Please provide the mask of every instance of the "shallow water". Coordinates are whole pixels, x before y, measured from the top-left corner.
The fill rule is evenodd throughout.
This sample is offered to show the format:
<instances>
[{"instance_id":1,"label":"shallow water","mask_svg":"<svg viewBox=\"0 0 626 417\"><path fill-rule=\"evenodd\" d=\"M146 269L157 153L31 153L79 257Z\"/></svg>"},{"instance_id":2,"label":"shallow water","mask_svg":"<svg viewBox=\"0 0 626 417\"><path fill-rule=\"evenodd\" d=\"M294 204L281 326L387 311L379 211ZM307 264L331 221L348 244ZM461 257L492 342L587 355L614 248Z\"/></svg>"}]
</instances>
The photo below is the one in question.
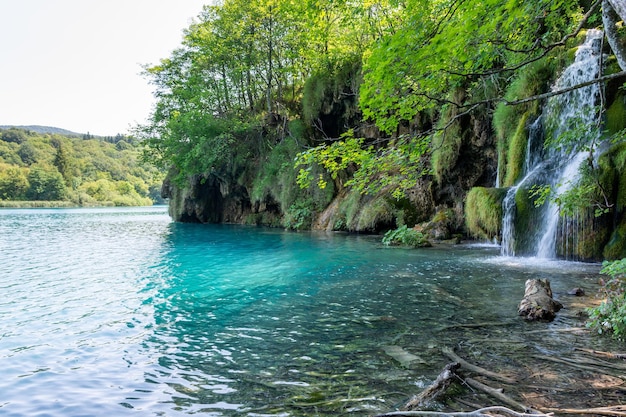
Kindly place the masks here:
<instances>
[{"instance_id":1,"label":"shallow water","mask_svg":"<svg viewBox=\"0 0 626 417\"><path fill-rule=\"evenodd\" d=\"M577 286L595 293L599 265L498 257L499 248L488 244L413 250L383 247L378 237L322 233L293 233L254 227L171 223L164 207L120 209L0 209L0 376L0 416L188 415L229 416L369 415L393 409L436 377L447 360L438 352L441 345L454 346L505 332L542 352L557 353L581 342L593 347L608 342L559 330L582 325L570 307L552 324L526 324L515 315L526 278L550 278L555 296L568 305L567 289ZM411 362L399 363L391 353L400 350L411 354ZM502 326L470 328L461 325L502 322Z\"/></svg>"}]
</instances>

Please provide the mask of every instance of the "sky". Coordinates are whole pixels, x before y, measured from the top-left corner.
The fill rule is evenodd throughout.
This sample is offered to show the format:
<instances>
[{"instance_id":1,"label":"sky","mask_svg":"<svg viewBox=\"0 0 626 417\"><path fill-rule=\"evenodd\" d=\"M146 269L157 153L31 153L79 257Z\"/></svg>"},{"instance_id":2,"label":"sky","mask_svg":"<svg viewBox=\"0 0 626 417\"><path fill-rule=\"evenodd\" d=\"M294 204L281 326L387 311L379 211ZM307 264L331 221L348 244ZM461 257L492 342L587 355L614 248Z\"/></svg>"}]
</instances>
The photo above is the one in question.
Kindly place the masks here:
<instances>
[{"instance_id":1,"label":"sky","mask_svg":"<svg viewBox=\"0 0 626 417\"><path fill-rule=\"evenodd\" d=\"M182 44L183 31L211 0L0 0L0 125L40 125L57 127L80 133L108 136L128 133L132 127L145 122L154 104L153 89L148 79L141 75L143 64L156 64Z\"/></svg>"}]
</instances>

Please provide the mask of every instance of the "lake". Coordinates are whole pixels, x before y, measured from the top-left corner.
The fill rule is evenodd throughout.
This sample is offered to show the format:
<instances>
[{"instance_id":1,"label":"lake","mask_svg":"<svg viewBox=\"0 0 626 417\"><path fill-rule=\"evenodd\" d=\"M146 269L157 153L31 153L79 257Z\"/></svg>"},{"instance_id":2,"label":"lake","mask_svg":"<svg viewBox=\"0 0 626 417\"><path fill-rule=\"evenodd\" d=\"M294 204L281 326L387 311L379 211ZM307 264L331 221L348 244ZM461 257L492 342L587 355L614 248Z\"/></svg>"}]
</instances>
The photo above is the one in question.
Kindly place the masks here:
<instances>
[{"instance_id":1,"label":"lake","mask_svg":"<svg viewBox=\"0 0 626 417\"><path fill-rule=\"evenodd\" d=\"M171 223L164 207L140 208L62 209L0 209L0 416L173 416L195 414L206 416L304 416L369 415L394 409L433 381L448 360L439 353L442 346L484 346L480 340L515 338L535 352L558 354L577 344L600 346L608 341L568 330L581 326L568 289L582 286L592 297L597 289L599 265L499 257L499 247L488 245L441 246L419 250L383 247L379 237L316 232L300 233L246 226ZM524 293L524 281L529 278L550 278L555 296L567 306L553 323L526 323L517 317L517 306ZM410 363L399 363L390 352L401 350L413 355Z\"/></svg>"}]
</instances>

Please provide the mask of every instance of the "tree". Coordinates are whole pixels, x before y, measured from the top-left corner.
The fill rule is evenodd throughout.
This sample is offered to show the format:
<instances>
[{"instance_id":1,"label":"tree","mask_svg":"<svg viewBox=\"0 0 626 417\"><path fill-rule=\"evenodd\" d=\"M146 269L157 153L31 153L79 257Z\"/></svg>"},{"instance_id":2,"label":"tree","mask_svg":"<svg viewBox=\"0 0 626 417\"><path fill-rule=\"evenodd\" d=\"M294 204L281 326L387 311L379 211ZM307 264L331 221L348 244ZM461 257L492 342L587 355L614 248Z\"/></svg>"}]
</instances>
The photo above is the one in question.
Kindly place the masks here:
<instances>
[{"instance_id":1,"label":"tree","mask_svg":"<svg viewBox=\"0 0 626 417\"><path fill-rule=\"evenodd\" d=\"M62 176L64 180L66 185L69 186L72 184L72 163L71 158L66 149L66 147L61 140L56 140L54 144L56 151L54 162L54 165Z\"/></svg>"},{"instance_id":2,"label":"tree","mask_svg":"<svg viewBox=\"0 0 626 417\"><path fill-rule=\"evenodd\" d=\"M622 70L626 72L626 42L624 41L624 37L619 34L620 29L619 20L626 21L626 1L620 0L603 0L602 5L602 15L604 28L608 42L612 49L619 65Z\"/></svg>"},{"instance_id":3,"label":"tree","mask_svg":"<svg viewBox=\"0 0 626 417\"><path fill-rule=\"evenodd\" d=\"M66 187L62 176L56 169L40 165L36 165L31 168L28 176L29 188L26 194L26 198L33 200L55 201L64 199L66 192Z\"/></svg>"},{"instance_id":4,"label":"tree","mask_svg":"<svg viewBox=\"0 0 626 417\"><path fill-rule=\"evenodd\" d=\"M5 200L19 200L24 199L29 186L27 175L27 169L8 165L0 164L0 199Z\"/></svg>"},{"instance_id":5,"label":"tree","mask_svg":"<svg viewBox=\"0 0 626 417\"><path fill-rule=\"evenodd\" d=\"M11 128L7 130L2 130L0 134L0 139L7 142L11 142L20 144L26 141L27 135L25 131L20 129L15 128Z\"/></svg>"}]
</instances>

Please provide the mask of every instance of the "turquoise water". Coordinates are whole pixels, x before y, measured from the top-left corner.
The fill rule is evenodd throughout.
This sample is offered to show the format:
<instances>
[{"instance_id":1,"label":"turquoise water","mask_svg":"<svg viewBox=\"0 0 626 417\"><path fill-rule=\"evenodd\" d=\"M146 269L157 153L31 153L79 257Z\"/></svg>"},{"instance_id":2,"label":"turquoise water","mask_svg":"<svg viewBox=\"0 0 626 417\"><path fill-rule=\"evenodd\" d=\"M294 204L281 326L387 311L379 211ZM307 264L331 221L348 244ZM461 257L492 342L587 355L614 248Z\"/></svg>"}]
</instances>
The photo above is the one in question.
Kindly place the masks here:
<instances>
[{"instance_id":1,"label":"turquoise water","mask_svg":"<svg viewBox=\"0 0 626 417\"><path fill-rule=\"evenodd\" d=\"M382 247L378 237L322 233L294 233L253 227L172 223L163 207L118 209L0 209L0 393L0 416L171 416L195 414L206 416L292 416L369 415L393 409L433 380L447 361L439 352L441 345L454 346L473 338L490 336L492 328L460 328L456 325L502 321L510 337L518 336L542 353L568 349L568 333L559 333L558 340L523 333L530 327L516 317L517 305L522 296L525 279L549 277L557 297L576 285L594 292L598 265L521 260L497 257L500 248L489 246L465 246L412 250ZM539 324L545 328L564 328L581 325L566 314L551 324ZM403 364L392 358L389 346L413 354L415 360Z\"/></svg>"}]
</instances>

